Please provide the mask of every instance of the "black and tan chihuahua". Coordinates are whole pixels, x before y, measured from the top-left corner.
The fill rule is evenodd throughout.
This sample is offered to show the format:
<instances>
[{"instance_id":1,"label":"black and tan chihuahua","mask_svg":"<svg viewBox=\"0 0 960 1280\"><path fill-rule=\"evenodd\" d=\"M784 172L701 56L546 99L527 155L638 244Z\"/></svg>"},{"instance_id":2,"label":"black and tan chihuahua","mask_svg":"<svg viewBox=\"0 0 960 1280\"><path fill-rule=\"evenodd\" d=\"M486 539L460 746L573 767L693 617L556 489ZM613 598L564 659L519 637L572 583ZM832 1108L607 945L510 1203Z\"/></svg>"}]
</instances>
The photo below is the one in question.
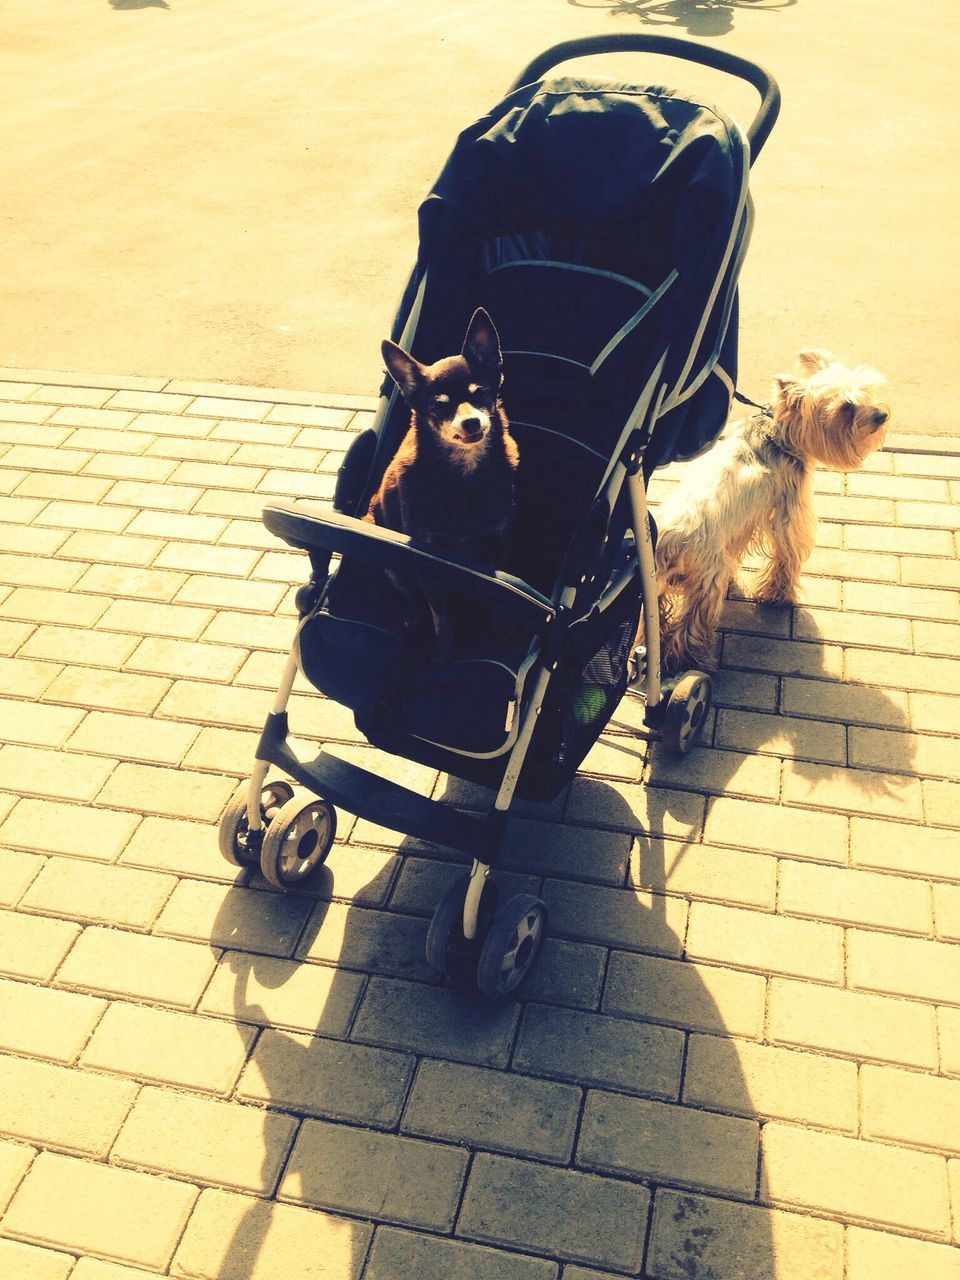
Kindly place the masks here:
<instances>
[{"instance_id":1,"label":"black and tan chihuahua","mask_svg":"<svg viewBox=\"0 0 960 1280\"><path fill-rule=\"evenodd\" d=\"M411 411L410 426L369 505L366 519L463 558L498 568L503 554L503 544L514 515L518 451L500 401L503 372L499 338L490 316L480 307L470 321L461 353L425 366L389 339L382 344L383 361ZM435 588L422 588L390 575L407 603L406 626L413 628L423 617L424 597L431 616L434 636L433 656L438 662L449 658L454 639L449 600Z\"/></svg>"}]
</instances>

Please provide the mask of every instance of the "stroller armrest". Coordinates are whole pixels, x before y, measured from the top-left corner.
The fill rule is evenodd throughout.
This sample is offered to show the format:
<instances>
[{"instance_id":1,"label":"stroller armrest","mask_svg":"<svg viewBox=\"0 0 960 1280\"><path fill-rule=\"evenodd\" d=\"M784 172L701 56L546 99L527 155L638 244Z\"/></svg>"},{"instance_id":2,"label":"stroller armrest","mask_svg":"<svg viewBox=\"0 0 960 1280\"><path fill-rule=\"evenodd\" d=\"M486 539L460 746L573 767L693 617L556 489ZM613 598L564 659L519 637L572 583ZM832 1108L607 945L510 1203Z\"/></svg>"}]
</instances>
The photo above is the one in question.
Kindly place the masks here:
<instances>
[{"instance_id":1,"label":"stroller armrest","mask_svg":"<svg viewBox=\"0 0 960 1280\"><path fill-rule=\"evenodd\" d=\"M516 622L539 632L556 616L556 609L551 601L522 580L498 570L492 570L438 553L435 549L404 534L335 511L311 501L269 503L263 511L263 522L270 531L290 545L306 550L317 549L341 554L385 571L390 571L463 593L490 606Z\"/></svg>"}]
</instances>

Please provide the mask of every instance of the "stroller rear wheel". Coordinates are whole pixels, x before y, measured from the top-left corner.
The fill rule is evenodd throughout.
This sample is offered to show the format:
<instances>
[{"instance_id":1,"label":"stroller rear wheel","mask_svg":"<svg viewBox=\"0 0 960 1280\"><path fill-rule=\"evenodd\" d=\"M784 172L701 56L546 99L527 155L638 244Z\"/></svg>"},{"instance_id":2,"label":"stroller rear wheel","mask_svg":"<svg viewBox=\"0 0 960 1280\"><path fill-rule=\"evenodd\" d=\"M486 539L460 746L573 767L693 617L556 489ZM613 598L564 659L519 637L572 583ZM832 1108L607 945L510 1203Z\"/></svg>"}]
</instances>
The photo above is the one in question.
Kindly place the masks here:
<instances>
[{"instance_id":1,"label":"stroller rear wheel","mask_svg":"<svg viewBox=\"0 0 960 1280\"><path fill-rule=\"evenodd\" d=\"M324 862L334 842L336 831L336 812L332 805L317 796L305 801L299 796L293 796L284 803L270 823L260 851L260 869L270 884L282 889L300 888Z\"/></svg>"},{"instance_id":2,"label":"stroller rear wheel","mask_svg":"<svg viewBox=\"0 0 960 1280\"><path fill-rule=\"evenodd\" d=\"M498 912L484 941L477 966L477 985L480 991L491 1000L505 1000L516 991L531 970L545 936L548 916L545 902L531 895L521 894L509 899Z\"/></svg>"},{"instance_id":3,"label":"stroller rear wheel","mask_svg":"<svg viewBox=\"0 0 960 1280\"><path fill-rule=\"evenodd\" d=\"M259 861L260 847L264 834L263 828L255 835L249 831L247 809L248 786L244 784L235 794L224 811L219 825L219 848L223 857L234 866L243 867L256 866ZM260 804L261 820L265 827L281 808L293 795L293 789L288 783L278 780L265 785L261 791Z\"/></svg>"},{"instance_id":4,"label":"stroller rear wheel","mask_svg":"<svg viewBox=\"0 0 960 1280\"><path fill-rule=\"evenodd\" d=\"M699 671L685 672L669 695L662 728L662 740L669 749L685 755L692 747L703 726L710 705L712 688L709 675Z\"/></svg>"}]
</instances>

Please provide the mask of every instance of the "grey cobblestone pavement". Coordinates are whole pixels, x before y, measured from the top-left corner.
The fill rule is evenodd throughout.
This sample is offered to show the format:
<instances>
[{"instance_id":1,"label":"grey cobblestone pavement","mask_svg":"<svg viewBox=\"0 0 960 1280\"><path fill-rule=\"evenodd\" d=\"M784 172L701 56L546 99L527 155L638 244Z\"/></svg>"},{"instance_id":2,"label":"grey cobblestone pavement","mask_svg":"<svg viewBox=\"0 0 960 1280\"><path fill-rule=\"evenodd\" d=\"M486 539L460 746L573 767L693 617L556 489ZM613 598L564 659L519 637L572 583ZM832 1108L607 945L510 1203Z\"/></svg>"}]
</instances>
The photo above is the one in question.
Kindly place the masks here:
<instances>
[{"instance_id":1,"label":"grey cobblestone pavement","mask_svg":"<svg viewBox=\"0 0 960 1280\"><path fill-rule=\"evenodd\" d=\"M227 386L1 369L0 387L0 1275L27 1280L139 1280L154 1275L233 1280L600 1280L623 1275L665 1280L956 1280L960 1275L960 608L960 444L899 436L859 474L818 476L819 540L796 608L759 607L740 594L728 602L716 702L702 745L680 763L637 737L638 705L628 697L571 787L551 806L525 806L513 824L504 877L547 898L552 928L539 969L521 1001L498 1009L435 984L422 959L427 916L460 865L454 855L341 815L337 843L315 892L283 895L219 857L216 818L248 768L294 626L293 596L307 562L270 539L258 519L266 496L329 496L345 444L371 414L371 401ZM366 747L343 709L298 686L290 718L296 732L455 804L479 804L475 791Z\"/></svg>"}]
</instances>

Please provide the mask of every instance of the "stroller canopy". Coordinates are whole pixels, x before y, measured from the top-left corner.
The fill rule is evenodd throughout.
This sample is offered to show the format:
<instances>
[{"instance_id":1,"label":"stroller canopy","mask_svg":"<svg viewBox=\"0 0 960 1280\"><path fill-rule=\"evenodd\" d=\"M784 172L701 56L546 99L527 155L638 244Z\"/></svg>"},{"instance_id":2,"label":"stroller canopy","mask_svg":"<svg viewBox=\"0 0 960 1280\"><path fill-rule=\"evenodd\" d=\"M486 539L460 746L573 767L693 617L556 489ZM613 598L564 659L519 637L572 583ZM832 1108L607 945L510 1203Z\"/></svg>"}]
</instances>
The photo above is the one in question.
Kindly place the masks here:
<instances>
[{"instance_id":1,"label":"stroller canopy","mask_svg":"<svg viewBox=\"0 0 960 1280\"><path fill-rule=\"evenodd\" d=\"M564 77L522 87L463 132L419 214L420 240L418 262L398 313L393 337L412 339L417 356L428 361L450 353L477 301L483 301L501 330L505 354L507 411L514 422L517 401L542 403L556 397L557 365L519 372L510 351L562 360L588 369L602 407L573 395L577 413L589 412L590 447L609 457L615 451L645 385L662 357L662 400L647 424L653 429L649 467L698 451L716 435L726 418L736 372L736 283L752 220L747 189L749 150L737 126L710 107L666 89ZM722 386L711 385L705 403L692 404L720 361Z\"/></svg>"}]
</instances>

